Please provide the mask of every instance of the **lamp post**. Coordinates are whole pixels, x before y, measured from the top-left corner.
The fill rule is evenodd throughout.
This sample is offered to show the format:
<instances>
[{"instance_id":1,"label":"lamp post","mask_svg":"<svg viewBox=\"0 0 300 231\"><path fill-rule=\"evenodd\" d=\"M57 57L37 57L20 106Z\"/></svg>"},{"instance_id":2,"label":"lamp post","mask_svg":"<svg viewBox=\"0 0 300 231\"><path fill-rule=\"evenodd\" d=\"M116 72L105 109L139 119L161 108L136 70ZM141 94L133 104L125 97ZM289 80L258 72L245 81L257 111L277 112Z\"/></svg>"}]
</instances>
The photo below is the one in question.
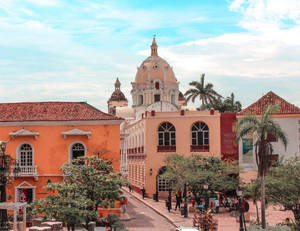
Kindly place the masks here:
<instances>
[{"instance_id":1,"label":"lamp post","mask_svg":"<svg viewBox=\"0 0 300 231\"><path fill-rule=\"evenodd\" d=\"M6 142L2 141L0 141L0 184L1 200L0 202L6 202L6 186L9 176L9 168L13 162L12 158L9 154L5 154L6 146ZM0 230L5 230L5 231L10 229L8 221L7 213L7 209L1 209L0 212ZM20 169L17 164L13 171L14 176L16 176L20 171Z\"/></svg>"},{"instance_id":2,"label":"lamp post","mask_svg":"<svg viewBox=\"0 0 300 231\"><path fill-rule=\"evenodd\" d=\"M242 231L246 231L244 229L244 216L243 211L244 213L243 208L243 201L242 194L243 194L242 190L238 189L236 190L239 202L239 213L240 211L239 217L240 229L238 230Z\"/></svg>"},{"instance_id":3,"label":"lamp post","mask_svg":"<svg viewBox=\"0 0 300 231\"><path fill-rule=\"evenodd\" d=\"M205 191L205 210L206 212L209 206L208 190L208 186L209 188L208 184L204 184L203 187L203 188Z\"/></svg>"},{"instance_id":4,"label":"lamp post","mask_svg":"<svg viewBox=\"0 0 300 231\"><path fill-rule=\"evenodd\" d=\"M184 198L185 201L184 202L184 218L187 218L188 216L188 212L187 197L187 189L188 183L185 183L184 186L184 196L183 194Z\"/></svg>"}]
</instances>

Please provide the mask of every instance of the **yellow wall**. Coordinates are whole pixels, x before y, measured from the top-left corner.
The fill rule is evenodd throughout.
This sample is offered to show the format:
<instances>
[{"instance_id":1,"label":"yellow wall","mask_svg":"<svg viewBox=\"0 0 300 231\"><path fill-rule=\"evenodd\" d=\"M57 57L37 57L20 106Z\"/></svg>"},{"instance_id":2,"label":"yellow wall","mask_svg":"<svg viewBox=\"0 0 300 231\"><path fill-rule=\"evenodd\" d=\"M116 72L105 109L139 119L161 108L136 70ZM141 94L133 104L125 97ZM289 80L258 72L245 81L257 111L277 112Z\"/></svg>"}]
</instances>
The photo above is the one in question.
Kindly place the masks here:
<instances>
[{"instance_id":1,"label":"yellow wall","mask_svg":"<svg viewBox=\"0 0 300 231\"><path fill-rule=\"evenodd\" d=\"M198 121L206 123L209 128L209 152L200 152L201 155L221 157L220 123L220 115L217 111L211 116L209 111L199 111L195 112L185 112L185 116L180 116L180 112L168 112L156 113L155 116L148 116L145 120L145 148L147 157L146 162L146 191L150 197L156 191L156 177L160 168L165 165L164 160L166 156L172 153L177 153L186 156L191 155L190 149L191 141L191 128L193 123ZM157 152L158 137L157 130L161 122L169 122L173 124L176 130L176 152ZM150 171L151 167L153 171L152 176L150 176Z\"/></svg>"}]
</instances>

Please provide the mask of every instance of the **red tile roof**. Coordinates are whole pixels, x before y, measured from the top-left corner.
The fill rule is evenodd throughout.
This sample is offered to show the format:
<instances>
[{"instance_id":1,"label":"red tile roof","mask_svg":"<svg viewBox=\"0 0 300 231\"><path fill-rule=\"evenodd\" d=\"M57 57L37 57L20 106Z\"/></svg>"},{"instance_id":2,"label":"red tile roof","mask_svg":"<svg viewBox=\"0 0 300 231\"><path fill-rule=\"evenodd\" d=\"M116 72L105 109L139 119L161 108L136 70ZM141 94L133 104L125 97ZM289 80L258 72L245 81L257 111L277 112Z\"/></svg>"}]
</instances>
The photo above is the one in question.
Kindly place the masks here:
<instances>
[{"instance_id":1,"label":"red tile roof","mask_svg":"<svg viewBox=\"0 0 300 231\"><path fill-rule=\"evenodd\" d=\"M85 102L23 102L21 103L0 103L0 121L5 122L30 121L77 121L100 120L122 120L121 118L105 113L97 109L89 104Z\"/></svg>"},{"instance_id":2,"label":"red tile roof","mask_svg":"<svg viewBox=\"0 0 300 231\"><path fill-rule=\"evenodd\" d=\"M239 115L252 114L257 115L261 115L266 109L269 105L273 104L277 104L280 106L280 110L277 114L300 114L300 109L294 105L291 104L280 97L271 91L269 92L254 103L243 110L239 113Z\"/></svg>"}]
</instances>

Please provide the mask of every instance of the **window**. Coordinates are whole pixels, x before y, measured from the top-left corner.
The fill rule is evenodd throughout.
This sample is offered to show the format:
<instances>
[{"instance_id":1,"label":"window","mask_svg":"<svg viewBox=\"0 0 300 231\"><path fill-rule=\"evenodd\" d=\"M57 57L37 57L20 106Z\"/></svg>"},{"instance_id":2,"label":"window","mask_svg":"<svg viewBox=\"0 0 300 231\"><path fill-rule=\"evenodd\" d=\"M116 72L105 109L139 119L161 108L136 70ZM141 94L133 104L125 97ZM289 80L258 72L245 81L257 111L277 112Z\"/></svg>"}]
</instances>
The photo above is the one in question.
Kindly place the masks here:
<instances>
[{"instance_id":1,"label":"window","mask_svg":"<svg viewBox=\"0 0 300 231\"><path fill-rule=\"evenodd\" d=\"M154 97L154 102L159 102L160 100L160 94L155 94Z\"/></svg>"},{"instance_id":2,"label":"window","mask_svg":"<svg viewBox=\"0 0 300 231\"><path fill-rule=\"evenodd\" d=\"M173 93L171 96L171 103L174 104L175 104L175 95Z\"/></svg>"},{"instance_id":3,"label":"window","mask_svg":"<svg viewBox=\"0 0 300 231\"><path fill-rule=\"evenodd\" d=\"M176 132L175 128L172 123L167 122L161 123L158 129L158 151L176 151Z\"/></svg>"},{"instance_id":4,"label":"window","mask_svg":"<svg viewBox=\"0 0 300 231\"><path fill-rule=\"evenodd\" d=\"M166 171L166 167L165 166L163 167L159 170L159 174L157 176L157 187L158 191L163 192L165 192L169 190L169 181L165 179L161 179L160 175L161 175Z\"/></svg>"},{"instance_id":5,"label":"window","mask_svg":"<svg viewBox=\"0 0 300 231\"><path fill-rule=\"evenodd\" d=\"M203 122L197 122L193 124L191 131L191 151L209 151L209 129L207 125Z\"/></svg>"},{"instance_id":6,"label":"window","mask_svg":"<svg viewBox=\"0 0 300 231\"><path fill-rule=\"evenodd\" d=\"M85 148L83 144L79 143L76 143L72 145L71 150L71 160L75 159L82 156L85 156Z\"/></svg>"},{"instance_id":7,"label":"window","mask_svg":"<svg viewBox=\"0 0 300 231\"><path fill-rule=\"evenodd\" d=\"M22 144L19 151L19 162L20 166L32 166L33 164L33 153L32 148L30 144Z\"/></svg>"},{"instance_id":8,"label":"window","mask_svg":"<svg viewBox=\"0 0 300 231\"><path fill-rule=\"evenodd\" d=\"M138 105L142 105L143 103L143 95L139 95L138 101Z\"/></svg>"},{"instance_id":9,"label":"window","mask_svg":"<svg viewBox=\"0 0 300 231\"><path fill-rule=\"evenodd\" d=\"M155 89L158 90L159 88L159 82L155 82Z\"/></svg>"}]
</instances>

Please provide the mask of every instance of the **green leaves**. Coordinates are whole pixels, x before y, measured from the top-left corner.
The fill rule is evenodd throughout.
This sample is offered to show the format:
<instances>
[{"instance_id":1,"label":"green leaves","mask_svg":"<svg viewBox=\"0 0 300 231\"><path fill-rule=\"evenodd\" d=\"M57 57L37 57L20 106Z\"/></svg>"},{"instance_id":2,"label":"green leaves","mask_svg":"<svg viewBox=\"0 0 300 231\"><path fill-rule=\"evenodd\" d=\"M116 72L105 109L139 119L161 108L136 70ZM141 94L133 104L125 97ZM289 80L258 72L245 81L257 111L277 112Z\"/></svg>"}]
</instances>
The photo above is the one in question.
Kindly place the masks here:
<instances>
[{"instance_id":1,"label":"green leaves","mask_svg":"<svg viewBox=\"0 0 300 231\"><path fill-rule=\"evenodd\" d=\"M184 184L188 183L191 191L197 192L201 192L204 184L208 184L210 189L216 191L229 190L233 190L237 188L238 183L238 179L235 174L238 172L237 166L230 163L225 162L218 158L214 157L207 157L197 154L187 157L177 154L168 155L165 161L167 168L165 172L161 177L168 180L172 182L172 186L175 191L183 188Z\"/></svg>"},{"instance_id":2,"label":"green leaves","mask_svg":"<svg viewBox=\"0 0 300 231\"><path fill-rule=\"evenodd\" d=\"M62 221L66 224L78 224L83 222L87 223L92 220L96 220L98 216L97 212L98 206L109 207L113 207L115 202L119 199L121 192L120 187L124 185L124 184L119 173L114 173L111 162L94 156L89 157L81 157L73 160L72 164L65 164L62 168L64 178L62 183L48 184L45 188L53 194L43 199L35 202L33 206L35 214L41 214L46 218L53 218Z\"/></svg>"}]
</instances>

